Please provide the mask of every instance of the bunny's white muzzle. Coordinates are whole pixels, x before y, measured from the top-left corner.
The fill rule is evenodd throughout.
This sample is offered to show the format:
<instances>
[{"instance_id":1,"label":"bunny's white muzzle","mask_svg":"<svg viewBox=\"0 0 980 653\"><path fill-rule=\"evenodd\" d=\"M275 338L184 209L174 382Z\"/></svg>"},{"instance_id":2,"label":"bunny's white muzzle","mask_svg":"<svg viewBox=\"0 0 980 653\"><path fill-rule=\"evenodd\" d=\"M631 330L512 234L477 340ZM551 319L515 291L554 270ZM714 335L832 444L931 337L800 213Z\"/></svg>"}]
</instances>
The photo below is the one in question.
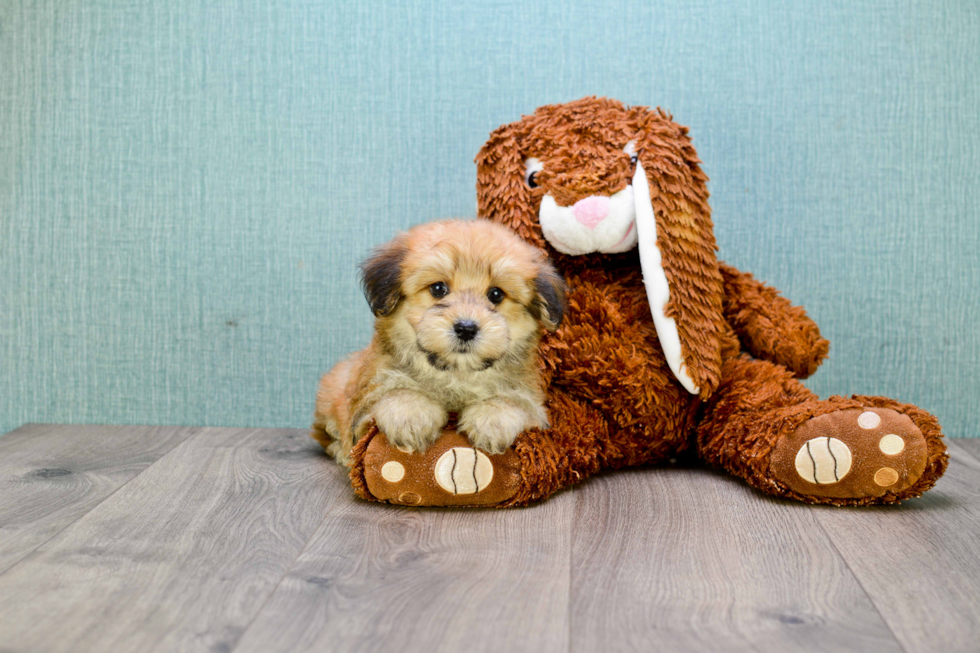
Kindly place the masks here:
<instances>
[{"instance_id":1,"label":"bunny's white muzzle","mask_svg":"<svg viewBox=\"0 0 980 653\"><path fill-rule=\"evenodd\" d=\"M637 243L633 186L628 187L610 196L593 195L578 201L574 206L560 207L549 193L542 198L539 219L544 237L558 251L568 255L581 255L595 252L610 253L620 253L632 249Z\"/></svg>"}]
</instances>

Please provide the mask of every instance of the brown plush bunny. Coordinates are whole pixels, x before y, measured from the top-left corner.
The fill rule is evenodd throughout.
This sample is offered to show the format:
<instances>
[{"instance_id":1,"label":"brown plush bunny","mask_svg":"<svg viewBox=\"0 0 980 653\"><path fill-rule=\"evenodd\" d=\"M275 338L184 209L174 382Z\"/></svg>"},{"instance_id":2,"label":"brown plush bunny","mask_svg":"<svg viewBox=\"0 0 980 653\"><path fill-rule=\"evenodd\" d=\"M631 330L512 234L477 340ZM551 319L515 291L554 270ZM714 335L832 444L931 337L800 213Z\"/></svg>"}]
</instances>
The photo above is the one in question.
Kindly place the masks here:
<instances>
[{"instance_id":1,"label":"brown plush bunny","mask_svg":"<svg viewBox=\"0 0 980 653\"><path fill-rule=\"evenodd\" d=\"M704 461L720 466L766 493L816 503L855 505L896 502L923 494L944 473L948 460L938 421L922 409L885 398L860 396L819 399L797 380L813 374L830 346L804 312L749 275L718 262L704 173L686 131L666 114L605 99L589 98L547 107L493 132L477 157L479 217L504 224L551 256L570 284L569 310L560 329L542 341L552 428L525 432L503 456L485 456L450 429L425 454L405 454L390 446L375 427L354 448L351 478L356 491L365 498L412 505L521 505L544 497L601 470L662 461L693 447ZM478 488L462 481L478 472L488 481Z\"/></svg>"}]
</instances>

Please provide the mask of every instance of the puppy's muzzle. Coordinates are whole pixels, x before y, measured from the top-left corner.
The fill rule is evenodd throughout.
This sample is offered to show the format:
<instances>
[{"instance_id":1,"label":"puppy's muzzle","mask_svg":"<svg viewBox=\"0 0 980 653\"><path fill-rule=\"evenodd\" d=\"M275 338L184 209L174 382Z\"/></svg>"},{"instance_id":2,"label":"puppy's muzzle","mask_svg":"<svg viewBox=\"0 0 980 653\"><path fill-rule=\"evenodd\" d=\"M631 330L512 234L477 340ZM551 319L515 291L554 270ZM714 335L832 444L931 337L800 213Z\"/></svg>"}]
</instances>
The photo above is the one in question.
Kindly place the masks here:
<instances>
[{"instance_id":1,"label":"puppy's muzzle","mask_svg":"<svg viewBox=\"0 0 980 653\"><path fill-rule=\"evenodd\" d=\"M472 320L462 319L456 321L453 325L453 330L458 340L462 342L468 342L474 339L477 335L479 331L478 325Z\"/></svg>"}]
</instances>

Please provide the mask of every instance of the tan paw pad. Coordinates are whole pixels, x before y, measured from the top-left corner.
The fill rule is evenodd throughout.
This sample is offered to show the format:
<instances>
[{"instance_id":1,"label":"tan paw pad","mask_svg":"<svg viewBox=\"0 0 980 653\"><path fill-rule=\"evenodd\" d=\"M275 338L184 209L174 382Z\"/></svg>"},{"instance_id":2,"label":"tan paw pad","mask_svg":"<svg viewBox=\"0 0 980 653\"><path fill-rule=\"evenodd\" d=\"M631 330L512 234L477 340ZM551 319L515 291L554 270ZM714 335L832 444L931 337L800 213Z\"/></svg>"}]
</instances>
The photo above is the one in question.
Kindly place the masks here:
<instances>
[{"instance_id":1,"label":"tan paw pad","mask_svg":"<svg viewBox=\"0 0 980 653\"><path fill-rule=\"evenodd\" d=\"M860 414L857 420L859 426L864 429L869 430L877 428L881 424L881 419L879 415L870 411L865 411Z\"/></svg>"},{"instance_id":2,"label":"tan paw pad","mask_svg":"<svg viewBox=\"0 0 980 653\"><path fill-rule=\"evenodd\" d=\"M381 468L381 474L384 479L389 482L394 483L401 481L405 474L405 469L403 465L396 461L387 461Z\"/></svg>"},{"instance_id":3,"label":"tan paw pad","mask_svg":"<svg viewBox=\"0 0 980 653\"><path fill-rule=\"evenodd\" d=\"M905 442L901 437L895 434L885 434L879 441L879 448L885 455L896 455L902 452L905 447Z\"/></svg>"},{"instance_id":4,"label":"tan paw pad","mask_svg":"<svg viewBox=\"0 0 980 653\"><path fill-rule=\"evenodd\" d=\"M898 472L892 468L884 467L877 471L874 476L874 480L877 485L884 487L889 487L895 484L899 478Z\"/></svg>"}]
</instances>

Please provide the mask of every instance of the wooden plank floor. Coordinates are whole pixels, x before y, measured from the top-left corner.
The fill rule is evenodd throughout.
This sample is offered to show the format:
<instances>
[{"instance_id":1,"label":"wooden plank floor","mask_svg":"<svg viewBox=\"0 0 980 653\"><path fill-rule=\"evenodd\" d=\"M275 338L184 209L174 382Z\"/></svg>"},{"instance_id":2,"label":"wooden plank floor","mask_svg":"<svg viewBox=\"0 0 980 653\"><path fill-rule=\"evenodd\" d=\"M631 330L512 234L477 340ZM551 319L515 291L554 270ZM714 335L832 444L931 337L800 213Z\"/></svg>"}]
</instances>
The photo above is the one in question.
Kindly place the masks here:
<instances>
[{"instance_id":1,"label":"wooden plank floor","mask_svg":"<svg viewBox=\"0 0 980 653\"><path fill-rule=\"evenodd\" d=\"M953 441L950 470L930 494L899 507L836 509L772 500L719 472L681 467L638 469L600 476L531 508L511 510L406 509L354 499L345 475L300 430L30 425L0 438L0 651L198 651L221 652L332 651L610 651L629 650L980 651L980 439Z\"/></svg>"}]
</instances>

